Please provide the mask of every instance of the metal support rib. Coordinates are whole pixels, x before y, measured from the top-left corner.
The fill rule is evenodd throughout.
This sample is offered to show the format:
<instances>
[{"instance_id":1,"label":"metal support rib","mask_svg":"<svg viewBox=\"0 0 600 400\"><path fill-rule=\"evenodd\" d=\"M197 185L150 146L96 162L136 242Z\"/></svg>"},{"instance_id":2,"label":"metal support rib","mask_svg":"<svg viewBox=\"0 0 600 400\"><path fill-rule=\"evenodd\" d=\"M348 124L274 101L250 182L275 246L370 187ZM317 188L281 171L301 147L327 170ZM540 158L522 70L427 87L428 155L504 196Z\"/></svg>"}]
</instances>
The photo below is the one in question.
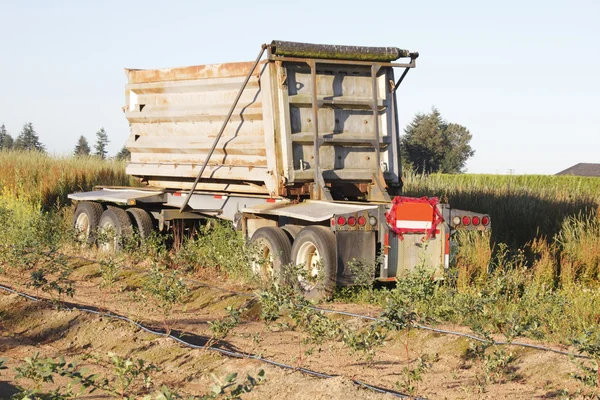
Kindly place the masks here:
<instances>
[{"instance_id":1,"label":"metal support rib","mask_svg":"<svg viewBox=\"0 0 600 400\"><path fill-rule=\"evenodd\" d=\"M379 64L374 63L371 67L372 88L373 96L373 101L372 106L374 121L374 134L375 138L374 142L374 146L376 157L375 171L377 172L372 179L372 188L370 194L371 200L386 201L391 201L385 187L385 180L381 168L380 141L379 111L378 102L377 74L381 67Z\"/></svg>"},{"instance_id":2,"label":"metal support rib","mask_svg":"<svg viewBox=\"0 0 600 400\"><path fill-rule=\"evenodd\" d=\"M189 193L183 203L180 209L182 213L186 208L193 193L220 139L238 103L240 98L248 83L253 73L261 59L268 45L263 44L259 53L254 63L244 81L231 107L227 116L224 121L220 130L214 141L210 150L195 180Z\"/></svg>"},{"instance_id":3,"label":"metal support rib","mask_svg":"<svg viewBox=\"0 0 600 400\"><path fill-rule=\"evenodd\" d=\"M398 81L396 83L394 87L394 92L397 91L397 90L402 82L406 76L410 69L410 67L406 67Z\"/></svg>"},{"instance_id":4,"label":"metal support rib","mask_svg":"<svg viewBox=\"0 0 600 400\"><path fill-rule=\"evenodd\" d=\"M378 102L377 73L381 67L377 64L373 64L371 67L372 82L373 102L372 107L374 119L374 134L376 158L376 168L379 169L381 160L380 159L380 147L379 143L380 137L380 131L378 113L379 115Z\"/></svg>"},{"instance_id":5,"label":"metal support rib","mask_svg":"<svg viewBox=\"0 0 600 400\"><path fill-rule=\"evenodd\" d=\"M319 136L318 123L318 109L321 104L318 99L318 92L316 78L316 66L317 62L314 60L307 61L307 63L311 68L312 100L312 106L314 133L314 170L315 168L313 191L313 198L321 200L334 201L325 183L320 166L320 148L324 140Z\"/></svg>"},{"instance_id":6,"label":"metal support rib","mask_svg":"<svg viewBox=\"0 0 600 400\"><path fill-rule=\"evenodd\" d=\"M320 146L318 124L318 98L316 78L316 62L313 61L309 63L311 70L312 96L312 105L314 140L314 161L313 159L315 173L314 180L315 185L319 192L318 198L320 199L321 195L321 191L319 187L320 175L321 175L320 168Z\"/></svg>"}]
</instances>

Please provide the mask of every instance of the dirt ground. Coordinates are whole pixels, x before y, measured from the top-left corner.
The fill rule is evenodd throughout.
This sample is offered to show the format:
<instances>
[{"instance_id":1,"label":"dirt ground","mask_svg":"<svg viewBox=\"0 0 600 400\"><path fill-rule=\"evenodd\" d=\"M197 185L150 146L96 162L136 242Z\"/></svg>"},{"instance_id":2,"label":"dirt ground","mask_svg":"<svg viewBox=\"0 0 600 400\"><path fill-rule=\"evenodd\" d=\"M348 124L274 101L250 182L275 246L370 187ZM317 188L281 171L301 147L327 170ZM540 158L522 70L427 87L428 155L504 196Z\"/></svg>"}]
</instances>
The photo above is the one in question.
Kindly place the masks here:
<instances>
[{"instance_id":1,"label":"dirt ground","mask_svg":"<svg viewBox=\"0 0 600 400\"><path fill-rule=\"evenodd\" d=\"M414 366L418 357L424 354L438 357L414 390L416 395L433 399L485 398L489 399L508 398L515 399L558 398L560 389L567 389L573 392L577 389L576 382L568 376L577 368L567 356L530 349L510 347L516 358L510 381L481 385L477 378L482 372L481 364L464 356L469 346L468 339L412 329L408 335L399 331L387 337L385 345L377 350L372 360L368 360L360 353L352 353L340 342L332 341L319 345L304 343L305 333L275 326L267 327L258 317L261 309L247 297L193 284L191 298L184 311L179 310L173 315L174 331L183 338L198 345L204 345L211 336L208 322L225 317L227 306L248 306L240 324L217 347L255 354L279 362L338 376L330 379L322 379L268 365L255 360L230 358L207 350L191 349L166 338L149 334L125 322L76 311L58 310L49 303L36 303L0 290L0 357L7 358L8 370L0 371L0 398L9 398L16 384L26 384L25 380L15 382L13 369L24 357L31 356L38 350L43 357L63 356L101 373L108 373L107 365L92 361L104 358L109 351L131 359L141 358L158 366L160 370L154 376L155 388L166 385L183 393L196 395L208 392L213 382L212 374L221 378L234 371L242 378L249 374L255 377L260 369L265 369L266 381L242 398L253 399L353 399L394 398L356 386L350 379L357 379L379 387L402 391L397 384L407 377L404 369L407 365ZM81 262L73 275L76 280L74 303L106 309L141 321L146 325L161 329L162 323L159 313L131 297L131 291L140 284L140 272L124 271L115 288L101 290L97 264ZM7 269L0 277L0 283L34 295L46 296L24 286L23 278ZM378 309L369 306L329 303L325 307L377 316ZM227 288L250 293L252 289L213 277L215 284ZM367 325L367 320L331 315L358 329ZM97 392L84 398L110 398ZM469 332L464 327L443 326L448 329ZM405 345L407 341L409 352L407 359Z\"/></svg>"}]
</instances>

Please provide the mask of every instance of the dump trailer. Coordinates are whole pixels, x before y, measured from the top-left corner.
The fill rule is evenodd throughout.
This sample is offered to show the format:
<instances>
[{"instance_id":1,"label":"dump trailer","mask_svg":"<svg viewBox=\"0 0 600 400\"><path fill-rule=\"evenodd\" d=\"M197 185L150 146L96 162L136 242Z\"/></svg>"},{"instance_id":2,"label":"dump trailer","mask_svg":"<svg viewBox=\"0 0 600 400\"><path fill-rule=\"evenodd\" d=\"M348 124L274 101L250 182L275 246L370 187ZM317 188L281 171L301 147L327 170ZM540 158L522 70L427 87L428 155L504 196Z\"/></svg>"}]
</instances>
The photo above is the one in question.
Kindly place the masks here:
<instances>
[{"instance_id":1,"label":"dump trailer","mask_svg":"<svg viewBox=\"0 0 600 400\"><path fill-rule=\"evenodd\" d=\"M403 198L396 97L399 86L416 63L418 53L394 47L337 46L275 41L262 45L256 61L161 69L126 69L125 105L123 109L131 128L126 147L132 154L125 171L140 180L141 187L98 187L91 191L68 195L77 205L73 221L83 240L93 244L99 232L112 230L116 238L138 232L142 240L155 230L166 231L179 221L199 221L211 218L226 219L256 245L264 261L252 264L255 273L284 280L284 266L295 265L302 267L294 273L308 298L322 298L331 294L336 285L353 285L354 277L348 265L353 260L373 267L373 278L388 282L421 264L442 269L448 266L452 233L459 229L489 230L490 216L454 209L434 198Z\"/></svg>"}]
</instances>

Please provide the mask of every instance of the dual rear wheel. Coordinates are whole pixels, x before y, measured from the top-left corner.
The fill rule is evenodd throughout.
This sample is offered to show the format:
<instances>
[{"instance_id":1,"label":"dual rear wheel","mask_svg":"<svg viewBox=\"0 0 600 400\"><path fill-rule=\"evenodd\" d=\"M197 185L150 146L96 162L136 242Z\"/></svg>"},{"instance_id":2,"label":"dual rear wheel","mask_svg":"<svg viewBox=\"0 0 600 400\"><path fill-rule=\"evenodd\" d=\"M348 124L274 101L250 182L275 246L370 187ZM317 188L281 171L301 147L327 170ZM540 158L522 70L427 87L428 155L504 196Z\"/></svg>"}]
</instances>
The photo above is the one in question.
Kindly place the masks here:
<instances>
[{"instance_id":1,"label":"dual rear wheel","mask_svg":"<svg viewBox=\"0 0 600 400\"><path fill-rule=\"evenodd\" d=\"M307 299L314 300L328 298L332 295L335 288L336 271L337 267L335 237L332 231L323 226L308 226L299 231L291 244L290 236L283 229L275 227L267 227L259 228L253 235L251 240L257 248L258 258L252 265L253 272L262 279L271 279L281 285L291 284L297 285Z\"/></svg>"},{"instance_id":2,"label":"dual rear wheel","mask_svg":"<svg viewBox=\"0 0 600 400\"><path fill-rule=\"evenodd\" d=\"M329 298L334 292L337 265L335 235L326 226L308 226L301 229L295 226L293 230L274 227L265 227L257 229L251 240L257 248L258 255L252 264L252 271L263 280L272 280L281 285L296 284L308 300ZM104 251L118 251L123 249L123 244L133 236L134 230L138 231L140 242L150 236L154 228L152 218L148 212L139 208L122 209L110 205L106 209L99 203L84 201L77 205L73 219L73 226L80 243L91 244L97 243Z\"/></svg>"},{"instance_id":3,"label":"dual rear wheel","mask_svg":"<svg viewBox=\"0 0 600 400\"><path fill-rule=\"evenodd\" d=\"M77 204L73 219L73 227L79 242L90 245L97 244L102 249L106 251L118 251L122 249L125 241L133 237L134 229L138 233L140 241L142 241L151 235L154 228L152 218L148 212L139 208L129 208L125 210L114 206L109 206L105 209L100 203L85 201Z\"/></svg>"}]
</instances>

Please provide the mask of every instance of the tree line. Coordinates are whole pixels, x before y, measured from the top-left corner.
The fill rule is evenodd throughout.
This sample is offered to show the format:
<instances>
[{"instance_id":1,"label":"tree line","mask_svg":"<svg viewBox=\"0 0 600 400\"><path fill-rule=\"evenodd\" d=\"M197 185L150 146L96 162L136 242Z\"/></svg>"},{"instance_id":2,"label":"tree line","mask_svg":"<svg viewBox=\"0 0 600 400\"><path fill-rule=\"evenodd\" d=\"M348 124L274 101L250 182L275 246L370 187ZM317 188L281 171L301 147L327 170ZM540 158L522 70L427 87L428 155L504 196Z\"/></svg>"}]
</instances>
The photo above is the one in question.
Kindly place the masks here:
<instances>
[{"instance_id":1,"label":"tree line","mask_svg":"<svg viewBox=\"0 0 600 400\"><path fill-rule=\"evenodd\" d=\"M404 130L404 134L400 140L402 163L404 170L409 170L419 174L442 173L460 173L464 172L467 160L475 154L470 144L472 135L466 127L455 123L450 123L443 119L439 110L434 107L430 113L418 113ZM8 134L4 125L0 126L0 150L11 149L45 152L45 147L41 142L31 123L26 123L18 136L15 140ZM107 155L108 135L103 127L96 132L96 140L93 154L87 139L82 135L78 140L73 152L74 156L96 156L106 160ZM114 158L119 159L129 159L130 153L124 146Z\"/></svg>"},{"instance_id":2,"label":"tree line","mask_svg":"<svg viewBox=\"0 0 600 400\"><path fill-rule=\"evenodd\" d=\"M25 123L16 140L8 133L4 124L0 126L0 151L5 150L28 151L34 151L46 153L46 148L41 142L37 133L34 128L32 123ZM74 156L95 156L105 160L108 154L107 147L109 142L108 135L103 127L96 132L96 143L95 141L93 152L85 136L81 135L76 144L73 153ZM121 160L128 159L130 155L129 151L124 146L117 154L115 158Z\"/></svg>"}]
</instances>

